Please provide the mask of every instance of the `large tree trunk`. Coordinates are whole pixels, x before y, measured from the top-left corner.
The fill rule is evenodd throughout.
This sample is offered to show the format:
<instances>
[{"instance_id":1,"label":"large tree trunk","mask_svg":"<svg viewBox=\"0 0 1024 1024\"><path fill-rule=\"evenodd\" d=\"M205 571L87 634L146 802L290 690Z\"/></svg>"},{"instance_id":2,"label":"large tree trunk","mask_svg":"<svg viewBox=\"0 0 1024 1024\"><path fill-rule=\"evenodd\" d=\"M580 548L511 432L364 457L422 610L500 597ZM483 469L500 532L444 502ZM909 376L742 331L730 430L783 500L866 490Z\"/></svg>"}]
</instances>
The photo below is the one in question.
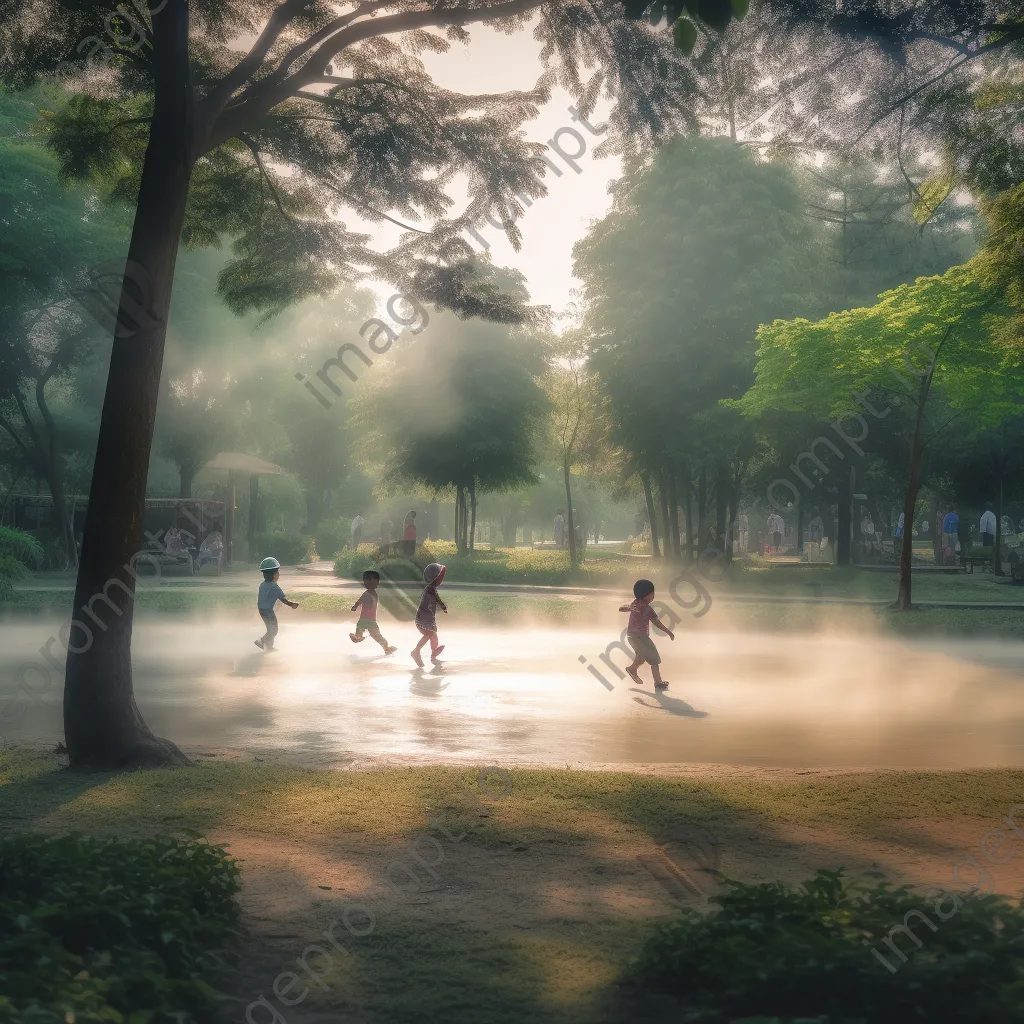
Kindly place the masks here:
<instances>
[{"instance_id":1,"label":"large tree trunk","mask_svg":"<svg viewBox=\"0 0 1024 1024\"><path fill-rule=\"evenodd\" d=\"M671 559L674 555L676 545L672 543L671 534L671 526L669 514L669 506L665 472L664 467L658 477L657 481L659 505L664 533L662 543L663 556L667 559Z\"/></svg>"},{"instance_id":2,"label":"large tree trunk","mask_svg":"<svg viewBox=\"0 0 1024 1024\"><path fill-rule=\"evenodd\" d=\"M251 474L250 479L249 503L247 521L247 561L255 561L256 543L256 537L258 525L259 491L259 478L258 474ZM324 557L325 552L319 552L320 557Z\"/></svg>"},{"instance_id":3,"label":"large tree trunk","mask_svg":"<svg viewBox=\"0 0 1024 1024\"><path fill-rule=\"evenodd\" d=\"M194 161L191 116L191 93L182 82L182 69L188 67L188 11L184 0L171 0L160 13L153 54L156 73L156 91L150 137L142 171L137 209L128 256L135 276L138 267L146 272L150 294L140 298L150 314L130 332L115 330L98 440L70 631L63 709L66 745L72 769L115 769L140 765L188 763L175 745L152 735L134 701L131 667L131 641L136 570L133 559L140 546L145 496L175 263ZM139 305L138 284L126 276L123 280L118 318L123 323Z\"/></svg>"},{"instance_id":4,"label":"large tree trunk","mask_svg":"<svg viewBox=\"0 0 1024 1024\"><path fill-rule=\"evenodd\" d=\"M671 539L671 547L673 558L677 561L682 561L682 555L679 538L680 533L678 491L676 466L670 463L666 470L669 482L669 523L668 528Z\"/></svg>"},{"instance_id":5,"label":"large tree trunk","mask_svg":"<svg viewBox=\"0 0 1024 1024\"><path fill-rule=\"evenodd\" d=\"M727 564L731 563L734 553L735 542L738 538L738 505L740 493L740 483L738 478L734 485L730 487L728 528L729 540L726 547L726 556Z\"/></svg>"},{"instance_id":6,"label":"large tree trunk","mask_svg":"<svg viewBox=\"0 0 1024 1024\"><path fill-rule=\"evenodd\" d=\"M180 485L179 486L179 497L185 499L191 498L194 479L196 472L196 467L194 463L182 464L179 468Z\"/></svg>"},{"instance_id":7,"label":"large tree trunk","mask_svg":"<svg viewBox=\"0 0 1024 1024\"><path fill-rule=\"evenodd\" d=\"M726 523L730 486L728 466L720 462L716 466L715 494L716 502L716 530L715 547L720 551L724 551L726 547Z\"/></svg>"},{"instance_id":8,"label":"large tree trunk","mask_svg":"<svg viewBox=\"0 0 1024 1024\"><path fill-rule=\"evenodd\" d=\"M475 477L471 479L469 487L471 507L471 516L469 534L469 543L468 547L471 552L475 550L475 537L477 517L477 502Z\"/></svg>"},{"instance_id":9,"label":"large tree trunk","mask_svg":"<svg viewBox=\"0 0 1024 1024\"><path fill-rule=\"evenodd\" d=\"M651 537L652 556L656 558L660 557L658 538L657 518L649 474L645 471L641 473L641 478L648 515Z\"/></svg>"},{"instance_id":10,"label":"large tree trunk","mask_svg":"<svg viewBox=\"0 0 1024 1024\"><path fill-rule=\"evenodd\" d=\"M691 468L688 462L684 484L685 488L686 550L688 563L692 564L696 560L697 540L698 527L695 521L694 506L694 493Z\"/></svg>"},{"instance_id":11,"label":"large tree trunk","mask_svg":"<svg viewBox=\"0 0 1024 1024\"><path fill-rule=\"evenodd\" d=\"M922 472L924 445L923 424L925 405L930 385L931 374L927 373L921 380L919 388L918 406L910 449L908 483L904 507L904 531L900 552L899 584L897 605L902 611L912 608L912 527Z\"/></svg>"},{"instance_id":12,"label":"large tree trunk","mask_svg":"<svg viewBox=\"0 0 1024 1024\"><path fill-rule=\"evenodd\" d=\"M802 557L803 549L804 545L803 541L804 521L804 506L802 500L797 507L796 542L798 557Z\"/></svg>"},{"instance_id":13,"label":"large tree trunk","mask_svg":"<svg viewBox=\"0 0 1024 1024\"><path fill-rule=\"evenodd\" d=\"M707 467L702 463L698 479L697 512L698 523L697 534L697 542L701 553L707 549L707 517L706 513L707 497Z\"/></svg>"},{"instance_id":14,"label":"large tree trunk","mask_svg":"<svg viewBox=\"0 0 1024 1024\"><path fill-rule=\"evenodd\" d=\"M465 501L463 488L461 484L456 484L456 491L455 518L455 539L457 547L457 551L459 555L465 555Z\"/></svg>"},{"instance_id":15,"label":"large tree trunk","mask_svg":"<svg viewBox=\"0 0 1024 1024\"><path fill-rule=\"evenodd\" d=\"M930 518L929 523L931 534L933 553L933 561L936 566L942 564L943 558L941 536L941 525L939 519L939 505L938 500L933 498L930 505L929 514Z\"/></svg>"},{"instance_id":16,"label":"large tree trunk","mask_svg":"<svg viewBox=\"0 0 1024 1024\"><path fill-rule=\"evenodd\" d=\"M570 463L566 457L563 461L563 478L566 497L568 538L571 571L575 573L578 568L578 555L575 530L576 526L571 488L571 480Z\"/></svg>"}]
</instances>

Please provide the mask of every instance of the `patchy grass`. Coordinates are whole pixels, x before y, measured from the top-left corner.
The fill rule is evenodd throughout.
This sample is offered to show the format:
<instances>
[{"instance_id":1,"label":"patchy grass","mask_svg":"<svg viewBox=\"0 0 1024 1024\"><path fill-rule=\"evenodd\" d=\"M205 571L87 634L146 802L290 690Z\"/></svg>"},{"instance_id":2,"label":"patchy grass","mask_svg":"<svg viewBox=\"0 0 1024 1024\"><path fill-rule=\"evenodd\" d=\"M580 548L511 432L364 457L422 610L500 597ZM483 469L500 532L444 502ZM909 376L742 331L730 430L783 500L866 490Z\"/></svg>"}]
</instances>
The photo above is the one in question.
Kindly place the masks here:
<instances>
[{"instance_id":1,"label":"patchy grass","mask_svg":"<svg viewBox=\"0 0 1024 1024\"><path fill-rule=\"evenodd\" d=\"M382 768L357 772L305 769L254 762L200 762L192 767L101 776L60 773L56 756L19 748L0 749L0 821L8 826L146 835L183 829L205 833L218 827L282 837L363 833L385 839L400 837L421 827L426 806L446 810L450 824L492 842L663 834L690 820L719 823L745 820L870 830L898 819L987 820L1004 815L1024 791L1024 770L1005 769L953 772L880 771L816 777L806 782L755 777L689 778L568 770L514 769L510 794L484 819L460 795L476 781L476 770L457 767Z\"/></svg>"},{"instance_id":2,"label":"patchy grass","mask_svg":"<svg viewBox=\"0 0 1024 1024\"><path fill-rule=\"evenodd\" d=\"M648 1007L645 994L625 991L620 984L628 961L639 954L653 923L679 906L636 858L650 859L688 830L705 829L738 859L780 878L802 860L873 863L881 836L898 836L893 859L904 858L918 818L921 836L957 834L975 845L1021 798L1024 771L883 772L840 775L683 777L563 770L512 770L506 797L480 806L469 794L482 794L476 769L449 767L386 768L365 772L306 770L259 762L203 761L192 768L91 776L58 772L55 756L17 749L0 752L0 822L5 830L142 837L199 832L225 843L242 864L245 936L240 977L230 989L241 1001L224 1020L234 1023L261 993L273 1000L273 983L352 901L372 901L377 925L369 936L345 940L350 955L332 957L322 990L311 984L303 1011L314 1019L371 1020L386 1024L508 1024L525 1019L542 1024L678 1023L681 1007L671 999ZM437 879L408 901L388 891L382 880L393 858L408 858L412 837L425 830L428 807L459 842L449 844ZM809 838L806 850L791 844L800 831ZM272 1019L264 1007L253 1020ZM939 856L955 857L953 844Z\"/></svg>"}]
</instances>

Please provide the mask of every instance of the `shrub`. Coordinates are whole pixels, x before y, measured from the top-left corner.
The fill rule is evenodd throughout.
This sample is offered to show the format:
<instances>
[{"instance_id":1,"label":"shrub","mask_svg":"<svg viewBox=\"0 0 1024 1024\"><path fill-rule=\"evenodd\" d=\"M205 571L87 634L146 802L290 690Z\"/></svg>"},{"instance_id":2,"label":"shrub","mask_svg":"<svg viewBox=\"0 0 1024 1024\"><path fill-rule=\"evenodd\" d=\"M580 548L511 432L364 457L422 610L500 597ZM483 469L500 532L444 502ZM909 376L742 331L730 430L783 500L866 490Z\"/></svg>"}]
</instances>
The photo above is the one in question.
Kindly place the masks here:
<instances>
[{"instance_id":1,"label":"shrub","mask_svg":"<svg viewBox=\"0 0 1024 1024\"><path fill-rule=\"evenodd\" d=\"M20 530L0 526L0 556L6 556L14 559L27 567L38 568L42 566L44 555L43 546L36 538Z\"/></svg>"},{"instance_id":2,"label":"shrub","mask_svg":"<svg viewBox=\"0 0 1024 1024\"><path fill-rule=\"evenodd\" d=\"M143 840L91 839L75 836L59 838L22 834L0 839L0 1021L57 1024L107 1021L128 1024L182 1024L210 1020L220 1000L209 981L216 978L226 940L232 935L238 909L233 896L239 889L239 868L220 848L201 842L160 838Z\"/></svg>"},{"instance_id":3,"label":"shrub","mask_svg":"<svg viewBox=\"0 0 1024 1024\"><path fill-rule=\"evenodd\" d=\"M315 536L315 542L316 550L321 558L332 558L344 549L351 539L351 519L338 518L320 523L317 528Z\"/></svg>"},{"instance_id":4,"label":"shrub","mask_svg":"<svg viewBox=\"0 0 1024 1024\"><path fill-rule=\"evenodd\" d=\"M257 555L259 559L270 556L276 557L282 565L290 565L303 564L317 559L316 544L311 536L282 532L278 533L261 534L257 536Z\"/></svg>"},{"instance_id":5,"label":"shrub","mask_svg":"<svg viewBox=\"0 0 1024 1024\"><path fill-rule=\"evenodd\" d=\"M852 888L839 871L822 871L794 890L778 882L749 885L727 880L725 892L711 899L718 908L705 915L689 909L675 922L659 926L632 969L633 979L679 996L686 1021L718 1024L750 1017L766 1024L812 1020L818 1024L893 1024L910 1020L1004 1024L1024 1018L1024 911L995 896L958 893L959 907L947 892L940 917L935 909L937 896L927 897L879 880L870 887ZM908 959L905 964L883 941L891 934ZM874 947L897 969L893 974L870 952ZM900 930L905 922L911 926L922 946ZM917 914L925 914L935 927L934 931Z\"/></svg>"}]
</instances>

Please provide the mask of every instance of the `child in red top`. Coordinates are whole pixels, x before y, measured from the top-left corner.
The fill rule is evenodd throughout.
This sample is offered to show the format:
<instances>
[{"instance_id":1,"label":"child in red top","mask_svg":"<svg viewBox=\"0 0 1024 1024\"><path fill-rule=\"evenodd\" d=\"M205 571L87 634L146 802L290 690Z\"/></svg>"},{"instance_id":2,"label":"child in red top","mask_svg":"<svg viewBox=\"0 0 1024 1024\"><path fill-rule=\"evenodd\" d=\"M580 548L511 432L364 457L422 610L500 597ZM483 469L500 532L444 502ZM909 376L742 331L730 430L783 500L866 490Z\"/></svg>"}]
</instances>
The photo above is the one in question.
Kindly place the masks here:
<instances>
[{"instance_id":1,"label":"child in red top","mask_svg":"<svg viewBox=\"0 0 1024 1024\"><path fill-rule=\"evenodd\" d=\"M660 655L649 634L651 621L674 641L674 633L660 621L650 605L654 598L655 588L651 581L642 579L635 582L633 590L635 599L630 605L624 605L619 608L619 612L630 612L627 628L627 641L633 649L635 657L633 663L625 669L627 673L639 686L644 685L638 674L639 667L645 662L650 663L656 691L668 689L669 683L662 680L660 670Z\"/></svg>"}]
</instances>

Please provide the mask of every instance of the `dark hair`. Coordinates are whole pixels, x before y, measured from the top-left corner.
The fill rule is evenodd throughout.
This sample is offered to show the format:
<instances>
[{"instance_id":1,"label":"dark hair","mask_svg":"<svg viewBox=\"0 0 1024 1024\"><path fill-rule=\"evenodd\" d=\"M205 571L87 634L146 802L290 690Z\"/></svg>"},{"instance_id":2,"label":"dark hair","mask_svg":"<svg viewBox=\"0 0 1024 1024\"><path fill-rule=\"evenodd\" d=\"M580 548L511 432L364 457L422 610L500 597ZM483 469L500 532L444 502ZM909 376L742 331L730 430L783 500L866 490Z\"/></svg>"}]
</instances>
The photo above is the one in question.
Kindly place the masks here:
<instances>
[{"instance_id":1,"label":"dark hair","mask_svg":"<svg viewBox=\"0 0 1024 1024\"><path fill-rule=\"evenodd\" d=\"M636 599L640 599L655 591L655 586L650 580L642 579L635 582L633 588L633 592Z\"/></svg>"},{"instance_id":2,"label":"dark hair","mask_svg":"<svg viewBox=\"0 0 1024 1024\"><path fill-rule=\"evenodd\" d=\"M267 581L272 581L274 574L280 570L275 568L273 569L268 569L263 571L264 579Z\"/></svg>"},{"instance_id":3,"label":"dark hair","mask_svg":"<svg viewBox=\"0 0 1024 1024\"><path fill-rule=\"evenodd\" d=\"M378 582L380 579L380 575L378 571L372 570L366 570L363 574L362 579L365 581L369 579L376 579Z\"/></svg>"}]
</instances>

